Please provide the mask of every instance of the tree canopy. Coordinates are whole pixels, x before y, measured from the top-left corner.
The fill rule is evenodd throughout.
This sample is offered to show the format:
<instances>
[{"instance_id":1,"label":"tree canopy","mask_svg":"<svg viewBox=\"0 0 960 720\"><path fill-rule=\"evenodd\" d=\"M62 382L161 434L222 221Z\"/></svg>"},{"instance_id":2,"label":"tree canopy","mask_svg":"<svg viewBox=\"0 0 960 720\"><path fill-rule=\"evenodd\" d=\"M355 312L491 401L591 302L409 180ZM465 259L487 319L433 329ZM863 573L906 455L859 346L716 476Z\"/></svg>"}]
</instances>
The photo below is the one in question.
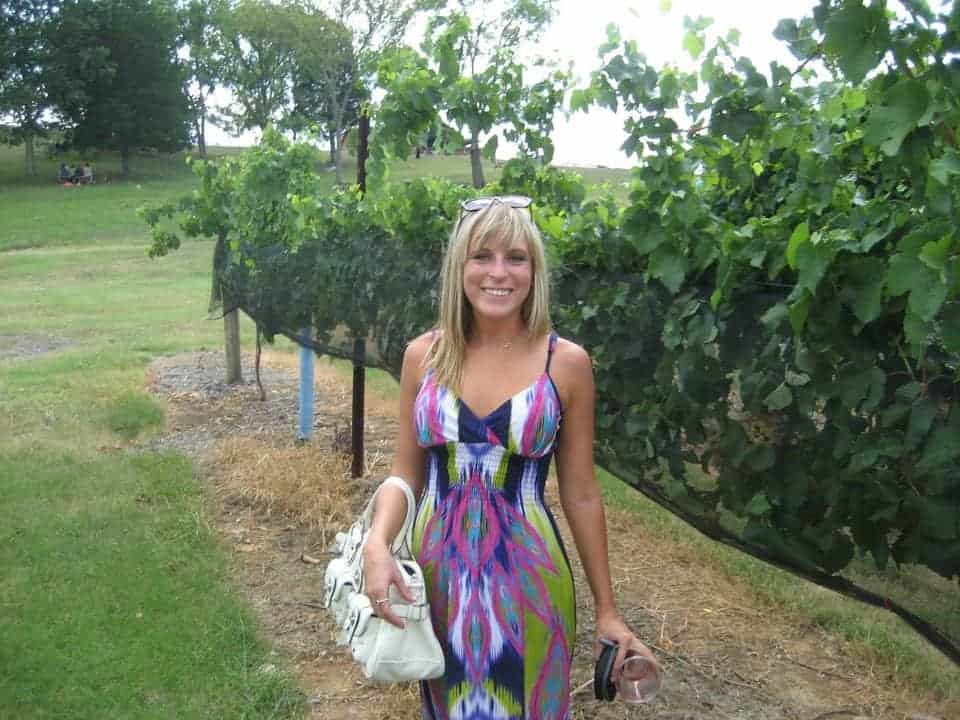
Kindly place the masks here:
<instances>
[{"instance_id":1,"label":"tree canopy","mask_svg":"<svg viewBox=\"0 0 960 720\"><path fill-rule=\"evenodd\" d=\"M49 48L44 33L53 16L56 3L46 0L10 0L0 7L0 116L7 115L12 121L2 141L13 144L25 144L25 170L27 175L35 175L34 140L47 134L47 115L50 105L48 89L48 68Z\"/></svg>"},{"instance_id":2,"label":"tree canopy","mask_svg":"<svg viewBox=\"0 0 960 720\"><path fill-rule=\"evenodd\" d=\"M525 78L529 73L521 54L526 44L540 36L553 16L554 1L534 2L511 0L502 7L472 0L432 0L426 4L432 13L420 51L404 47L389 55L380 65L378 80L387 93L378 111L378 145L372 157L376 168L384 151L402 156L442 115L460 143L469 146L474 187L485 185L481 156L494 157L499 143L497 131L502 130L506 138L519 142L521 150L549 162L554 151L549 137L555 112L561 107L570 81L569 73L549 67L544 60L533 64L544 77L531 86Z\"/></svg>"},{"instance_id":3,"label":"tree canopy","mask_svg":"<svg viewBox=\"0 0 960 720\"><path fill-rule=\"evenodd\" d=\"M189 108L183 91L185 72L177 56L178 21L174 6L165 0L66 0L49 31L50 57L49 74L52 96L62 117L68 139L75 147L112 149L120 151L124 174L128 173L131 153L142 146L169 152L184 147L189 139Z\"/></svg>"},{"instance_id":4,"label":"tree canopy","mask_svg":"<svg viewBox=\"0 0 960 720\"><path fill-rule=\"evenodd\" d=\"M341 153L344 130L357 122L362 104L369 96L369 91L363 83L350 31L340 23L325 16L305 16L296 41L295 54L296 60L293 75L293 107L291 118L301 126L317 125L330 143L333 164L337 174L337 182L341 181Z\"/></svg>"},{"instance_id":5,"label":"tree canopy","mask_svg":"<svg viewBox=\"0 0 960 720\"><path fill-rule=\"evenodd\" d=\"M297 22L299 11L292 3L275 4L262 0L240 0L226 22L225 69L224 78L233 93L234 101L231 106L222 109L223 116L229 119L233 130L240 131L255 128L263 130L269 125L281 122L290 105L290 82L294 61L294 39L298 32Z\"/></svg>"},{"instance_id":6,"label":"tree canopy","mask_svg":"<svg viewBox=\"0 0 960 720\"><path fill-rule=\"evenodd\" d=\"M189 74L186 91L189 98L193 123L193 135L196 140L200 157L206 157L206 125L209 112L209 97L217 87L221 85L225 74L225 27L230 9L228 0L188 0L178 8L180 29L179 43L187 52L186 68Z\"/></svg>"}]
</instances>

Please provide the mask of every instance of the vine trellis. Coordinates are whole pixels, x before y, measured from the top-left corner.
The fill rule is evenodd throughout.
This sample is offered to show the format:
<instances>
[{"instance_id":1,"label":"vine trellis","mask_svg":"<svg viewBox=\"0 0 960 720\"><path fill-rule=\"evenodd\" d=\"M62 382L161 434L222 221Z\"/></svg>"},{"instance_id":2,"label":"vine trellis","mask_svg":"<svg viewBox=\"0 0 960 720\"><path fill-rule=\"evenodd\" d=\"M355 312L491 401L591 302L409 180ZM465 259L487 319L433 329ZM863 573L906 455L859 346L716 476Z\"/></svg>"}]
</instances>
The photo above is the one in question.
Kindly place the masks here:
<instances>
[{"instance_id":1,"label":"vine trellis","mask_svg":"<svg viewBox=\"0 0 960 720\"><path fill-rule=\"evenodd\" d=\"M811 19L782 22L776 32L804 62L815 56L831 74L828 80L773 64L767 76L735 54L734 38L722 38L712 47L690 42L702 63L697 74L653 67L611 28L603 66L573 100L578 109L600 103L628 113L626 149L638 156L625 204L611 188L586 190L577 175L522 160L508 162L492 192L520 192L535 197L534 216L549 242L558 330L585 345L596 363L598 460L660 504L710 536L832 589L896 612L958 664L960 628L936 623L906 600L873 593L842 575L852 564L919 568L939 577L949 596L960 598L960 240L954 217L960 194L960 160L953 131L960 114L960 18L954 6L937 16L921 2L907 2L903 18L886 13L884 4L823 0ZM438 178L385 183L363 197L354 189L322 190L316 172L316 151L267 132L261 145L241 157L198 167L201 187L191 199L146 213L153 223L180 210L187 235L220 237L213 283L258 322L268 338L281 332L294 340L309 321L317 351L351 359L353 339L373 339L368 363L398 373L405 341L433 324L441 251L461 200L475 191ZM152 252L162 254L180 243L173 233L157 232ZM683 132L673 117L685 112L696 132ZM689 32L702 41L703 25L691 23Z\"/></svg>"}]
</instances>

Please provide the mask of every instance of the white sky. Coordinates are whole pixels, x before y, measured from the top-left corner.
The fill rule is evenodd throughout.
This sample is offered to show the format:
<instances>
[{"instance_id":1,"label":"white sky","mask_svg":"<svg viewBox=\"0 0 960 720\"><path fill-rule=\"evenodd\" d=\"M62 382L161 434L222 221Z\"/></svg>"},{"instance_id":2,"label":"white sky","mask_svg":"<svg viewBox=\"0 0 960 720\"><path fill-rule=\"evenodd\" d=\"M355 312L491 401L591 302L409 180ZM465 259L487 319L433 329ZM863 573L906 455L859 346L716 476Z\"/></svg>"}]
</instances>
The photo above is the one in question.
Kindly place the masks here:
<instances>
[{"instance_id":1,"label":"white sky","mask_svg":"<svg viewBox=\"0 0 960 720\"><path fill-rule=\"evenodd\" d=\"M797 64L784 46L771 35L779 20L788 17L798 19L810 14L817 0L671 0L669 12L661 12L662 0L558 0L558 15L537 48L544 54L556 53L562 60L573 60L575 73L585 85L591 71L600 67L596 49L606 41L606 25L611 22L619 25L623 39L635 39L641 51L656 68L668 63L689 69L695 66L682 46L684 34L683 17L711 16L714 22L707 34L725 34L733 27L741 32L740 52L751 59L762 73L773 59L792 67ZM558 116L554 136L556 165L585 165L628 166L630 162L619 149L625 137L621 118L606 110L593 109L588 113L578 113L567 120ZM214 126L208 126L208 143L212 145L246 145L256 140L251 135L233 139Z\"/></svg>"}]
</instances>

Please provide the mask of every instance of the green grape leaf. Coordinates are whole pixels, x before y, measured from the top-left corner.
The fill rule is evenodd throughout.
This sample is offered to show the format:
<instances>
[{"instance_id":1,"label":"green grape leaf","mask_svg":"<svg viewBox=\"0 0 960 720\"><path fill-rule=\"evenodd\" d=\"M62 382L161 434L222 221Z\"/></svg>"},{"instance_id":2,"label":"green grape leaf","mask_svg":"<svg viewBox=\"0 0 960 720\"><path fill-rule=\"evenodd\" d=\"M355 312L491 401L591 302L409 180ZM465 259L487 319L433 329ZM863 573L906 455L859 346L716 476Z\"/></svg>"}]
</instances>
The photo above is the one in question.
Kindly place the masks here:
<instances>
[{"instance_id":1,"label":"green grape leaf","mask_svg":"<svg viewBox=\"0 0 960 720\"><path fill-rule=\"evenodd\" d=\"M865 325L878 318L882 310L882 299L886 266L883 260L873 257L858 258L848 269L841 293L845 304L851 307L858 320Z\"/></svg>"},{"instance_id":2,"label":"green grape leaf","mask_svg":"<svg viewBox=\"0 0 960 720\"><path fill-rule=\"evenodd\" d=\"M794 229L788 242L786 254L787 261L790 268L795 270L797 267L797 252L800 246L807 242L810 237L809 227L807 222L802 222Z\"/></svg>"},{"instance_id":3,"label":"green grape leaf","mask_svg":"<svg viewBox=\"0 0 960 720\"><path fill-rule=\"evenodd\" d=\"M897 388L895 392L895 396L897 400L910 403L920 396L923 391L923 385L917 382L908 382Z\"/></svg>"},{"instance_id":4,"label":"green grape leaf","mask_svg":"<svg viewBox=\"0 0 960 720\"><path fill-rule=\"evenodd\" d=\"M840 392L841 399L845 406L855 411L862 403L864 411L871 411L882 397L886 381L886 374L879 368L874 366L859 371L852 368L842 373L837 382Z\"/></svg>"},{"instance_id":5,"label":"green grape leaf","mask_svg":"<svg viewBox=\"0 0 960 720\"><path fill-rule=\"evenodd\" d=\"M812 296L805 293L801 300L791 305L789 311L791 326L795 335L802 335L809 313L811 304Z\"/></svg>"},{"instance_id":6,"label":"green grape leaf","mask_svg":"<svg viewBox=\"0 0 960 720\"><path fill-rule=\"evenodd\" d=\"M824 242L816 244L806 242L800 246L797 252L797 266L799 270L798 283L801 287L805 288L814 295L820 282L834 258L836 253L836 248Z\"/></svg>"},{"instance_id":7,"label":"green grape leaf","mask_svg":"<svg viewBox=\"0 0 960 720\"><path fill-rule=\"evenodd\" d=\"M952 234L943 237L938 241L925 243L920 251L919 260L925 265L938 273L941 278L945 280L947 264L949 260L954 243L954 238Z\"/></svg>"},{"instance_id":8,"label":"green grape leaf","mask_svg":"<svg viewBox=\"0 0 960 720\"><path fill-rule=\"evenodd\" d=\"M881 105L873 109L864 127L864 142L869 145L877 146L888 156L896 155L907 135L916 128L917 124L926 113L931 100L929 92L923 82L910 79L902 79L890 88L885 95Z\"/></svg>"},{"instance_id":9,"label":"green grape leaf","mask_svg":"<svg viewBox=\"0 0 960 720\"><path fill-rule=\"evenodd\" d=\"M770 510L772 506L766 494L760 493L761 494L754 495L744 508L745 513L752 516L761 516Z\"/></svg>"},{"instance_id":10,"label":"green grape leaf","mask_svg":"<svg viewBox=\"0 0 960 720\"><path fill-rule=\"evenodd\" d=\"M936 315L946 299L947 295L947 288L939 279L934 276L928 278L926 283L914 287L909 294L908 310L925 322L930 322Z\"/></svg>"},{"instance_id":11,"label":"green grape leaf","mask_svg":"<svg viewBox=\"0 0 960 720\"><path fill-rule=\"evenodd\" d=\"M932 331L932 327L930 323L925 322L914 313L908 312L904 314L903 330L904 328L904 336L908 344L912 346L917 353L920 348L926 344L929 336Z\"/></svg>"},{"instance_id":12,"label":"green grape leaf","mask_svg":"<svg viewBox=\"0 0 960 720\"><path fill-rule=\"evenodd\" d=\"M917 473L924 473L941 466L956 462L960 457L960 410L955 407L952 412L950 422L934 430L927 441L916 467Z\"/></svg>"},{"instance_id":13,"label":"green grape leaf","mask_svg":"<svg viewBox=\"0 0 960 720\"><path fill-rule=\"evenodd\" d=\"M942 185L948 185L951 176L960 174L960 156L953 149L948 149L940 158L930 161L928 173L930 177Z\"/></svg>"},{"instance_id":14,"label":"green grape leaf","mask_svg":"<svg viewBox=\"0 0 960 720\"><path fill-rule=\"evenodd\" d=\"M649 253L655 250L667 240L667 235L661 227L656 226L649 228L637 236L635 240L635 244L638 251L642 253Z\"/></svg>"},{"instance_id":15,"label":"green grape leaf","mask_svg":"<svg viewBox=\"0 0 960 720\"><path fill-rule=\"evenodd\" d=\"M849 469L853 472L861 472L873 466L876 462L879 456L879 449L872 446L854 454L851 461Z\"/></svg>"},{"instance_id":16,"label":"green grape leaf","mask_svg":"<svg viewBox=\"0 0 960 720\"><path fill-rule=\"evenodd\" d=\"M902 420L911 410L910 406L901 404L894 404L884 409L881 413L881 425L885 428L890 428L900 423Z\"/></svg>"},{"instance_id":17,"label":"green grape leaf","mask_svg":"<svg viewBox=\"0 0 960 720\"><path fill-rule=\"evenodd\" d=\"M671 246L661 246L651 254L648 269L649 274L653 277L660 280L672 293L678 292L685 278L689 265L687 258L676 252Z\"/></svg>"},{"instance_id":18,"label":"green grape leaf","mask_svg":"<svg viewBox=\"0 0 960 720\"><path fill-rule=\"evenodd\" d=\"M768 395L763 402L770 411L779 411L789 406L793 401L793 395L789 387L786 383L782 383Z\"/></svg>"},{"instance_id":19,"label":"green grape leaf","mask_svg":"<svg viewBox=\"0 0 960 720\"><path fill-rule=\"evenodd\" d=\"M937 405L928 398L921 398L915 402L910 412L905 442L906 448L911 451L920 445L929 431L938 411Z\"/></svg>"},{"instance_id":20,"label":"green grape leaf","mask_svg":"<svg viewBox=\"0 0 960 720\"><path fill-rule=\"evenodd\" d=\"M891 257L885 281L886 288L890 295L898 296L908 292L928 280L929 270L921 263L917 257L904 253L897 253Z\"/></svg>"},{"instance_id":21,"label":"green grape leaf","mask_svg":"<svg viewBox=\"0 0 960 720\"><path fill-rule=\"evenodd\" d=\"M685 33L683 40L683 47L694 60L698 59L703 52L705 45L704 37L699 33L693 30L690 30Z\"/></svg>"},{"instance_id":22,"label":"green grape leaf","mask_svg":"<svg viewBox=\"0 0 960 720\"><path fill-rule=\"evenodd\" d=\"M854 84L860 83L869 71L879 63L886 48L884 33L887 27L883 6L877 5L868 8L858 2L845 4L829 16L824 28L824 49L828 55L835 57L847 79Z\"/></svg>"}]
</instances>

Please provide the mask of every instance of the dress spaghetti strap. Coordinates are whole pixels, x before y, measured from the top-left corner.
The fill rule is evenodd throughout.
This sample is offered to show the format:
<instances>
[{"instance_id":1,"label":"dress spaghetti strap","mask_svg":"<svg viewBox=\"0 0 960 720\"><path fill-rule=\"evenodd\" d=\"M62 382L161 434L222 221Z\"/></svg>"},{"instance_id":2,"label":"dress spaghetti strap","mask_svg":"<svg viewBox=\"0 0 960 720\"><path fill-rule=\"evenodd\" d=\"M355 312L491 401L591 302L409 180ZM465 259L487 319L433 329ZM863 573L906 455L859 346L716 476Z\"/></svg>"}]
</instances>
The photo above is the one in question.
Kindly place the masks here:
<instances>
[{"instance_id":1,"label":"dress spaghetti strap","mask_svg":"<svg viewBox=\"0 0 960 720\"><path fill-rule=\"evenodd\" d=\"M549 375L551 361L558 339L556 332L551 332L548 347L548 351L544 373Z\"/></svg>"}]
</instances>

